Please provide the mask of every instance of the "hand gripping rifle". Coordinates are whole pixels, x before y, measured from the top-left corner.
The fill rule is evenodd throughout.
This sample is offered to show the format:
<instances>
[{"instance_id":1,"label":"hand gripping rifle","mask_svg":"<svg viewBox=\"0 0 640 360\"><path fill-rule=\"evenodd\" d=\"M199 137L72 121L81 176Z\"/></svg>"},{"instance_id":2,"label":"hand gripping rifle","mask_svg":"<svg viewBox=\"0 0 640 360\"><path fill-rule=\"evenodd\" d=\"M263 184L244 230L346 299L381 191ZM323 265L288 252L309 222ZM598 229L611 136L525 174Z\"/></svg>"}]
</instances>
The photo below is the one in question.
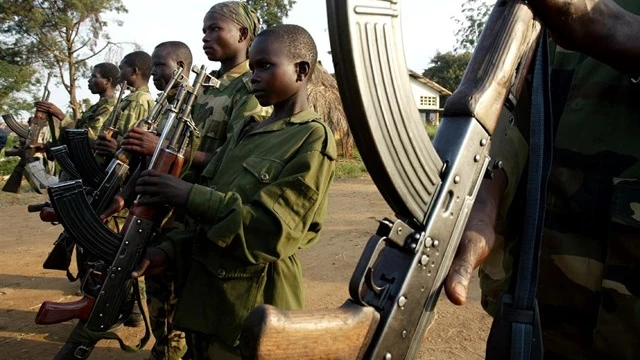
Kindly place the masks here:
<instances>
[{"instance_id":1,"label":"hand gripping rifle","mask_svg":"<svg viewBox=\"0 0 640 360\"><path fill-rule=\"evenodd\" d=\"M36 317L36 324L49 324L61 322L76 318L81 320L86 339L79 341L75 339L68 341L55 359L75 359L81 355L86 358L97 341L104 338L116 338L109 331L113 326L127 318L133 305L131 294L135 280L131 278L131 273L142 257L148 242L158 229L169 209L134 205L130 210L122 232L118 235L106 227L90 210L83 213L69 205L81 200L81 196L68 202L66 198L52 197L54 206L59 213L64 227L87 250L100 257L103 264L97 267L98 277L88 276L83 285L84 298L74 303L63 303L43 302ZM197 132L195 125L191 119L190 112L197 93L205 80L210 77L203 66L192 70L197 74L192 86L188 86L186 98L178 110L172 106L159 143L152 158L150 168L179 177L184 161L183 155L190 142L191 134ZM135 351L143 347L149 337L148 328L145 336L135 348L127 347L120 339L121 347L127 351ZM176 118L180 121L166 147L162 145ZM82 192L82 184L76 181L63 184L76 190L76 195ZM89 205L85 199L81 208L88 209ZM75 221L74 216L80 216L80 221Z\"/></svg>"},{"instance_id":2,"label":"hand gripping rifle","mask_svg":"<svg viewBox=\"0 0 640 360\"><path fill-rule=\"evenodd\" d=\"M24 175L26 175L32 188L39 193L51 184L55 183L55 179L46 173L40 162L40 158L34 156L38 153L43 153L46 149L46 145L41 142L41 134L43 129L48 126L50 130L54 143L55 141L55 128L53 124L53 120L50 115L37 109L34 114L30 119L28 129L17 122L12 115L3 115L6 124L11 129L20 137L23 143L20 147L6 151L6 156L19 156L20 160L13 170L1 191L16 193L20 192L20 186ZM48 73L41 100L48 101L50 96L50 91L48 87L53 74Z\"/></svg>"},{"instance_id":3,"label":"hand gripping rifle","mask_svg":"<svg viewBox=\"0 0 640 360\"><path fill-rule=\"evenodd\" d=\"M87 189L84 178L80 183L84 186L80 187L63 183L49 191L50 197L57 199L78 196L82 199L69 206L81 207L88 201L90 210L83 207L83 212L99 215L103 213L106 208L120 189L127 176L129 168L128 163L129 157L125 155L126 163L120 160L120 156L116 156L111 162L101 183L93 190ZM178 112L181 108L187 89L185 84L187 80L182 74L181 70L175 73L166 91L161 94L147 118L140 120L139 124L148 124L152 127L158 121L162 113L166 112L170 114ZM54 243L54 247L45 260L42 268L66 271L66 275L71 282L77 279L69 273L70 254L74 244L74 237L65 229ZM60 216L53 207L45 207L40 212L40 219L47 222L61 222ZM172 105L167 108L167 93L177 80L181 84ZM93 249L93 254L99 253L104 255L102 250ZM80 236L92 236L90 231ZM108 241L107 236L101 241ZM77 133L71 133L72 138ZM91 156L90 161L95 162ZM66 200L57 200L61 202ZM95 232L103 235L103 233ZM101 259L105 259L105 255Z\"/></svg>"},{"instance_id":4,"label":"hand gripping rifle","mask_svg":"<svg viewBox=\"0 0 640 360\"><path fill-rule=\"evenodd\" d=\"M282 311L268 305L259 306L247 317L240 340L240 348L247 358L276 359L412 359L418 351L426 330L433 319L434 309L481 182L490 163L489 152L492 134L509 115L527 72L540 28L528 7L520 0L498 1L492 12L460 86L446 104L442 123L432 145L420 121L409 83L401 38L398 0L327 0L331 45L341 96L357 146L376 185L399 220L383 220L365 248L349 284L350 298L337 310Z\"/></svg>"}]
</instances>

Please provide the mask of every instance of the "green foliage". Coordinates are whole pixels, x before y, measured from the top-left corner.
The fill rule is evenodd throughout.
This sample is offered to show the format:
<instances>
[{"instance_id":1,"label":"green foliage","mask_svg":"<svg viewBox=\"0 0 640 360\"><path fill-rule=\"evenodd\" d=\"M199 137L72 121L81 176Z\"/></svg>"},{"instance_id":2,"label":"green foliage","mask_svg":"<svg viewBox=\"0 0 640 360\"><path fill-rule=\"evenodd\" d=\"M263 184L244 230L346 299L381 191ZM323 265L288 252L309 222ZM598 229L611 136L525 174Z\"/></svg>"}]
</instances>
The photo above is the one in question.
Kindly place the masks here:
<instances>
[{"instance_id":1,"label":"green foliage","mask_svg":"<svg viewBox=\"0 0 640 360\"><path fill-rule=\"evenodd\" d=\"M4 152L5 149L9 149L13 147L13 145L16 140L16 134L10 134L7 139L4 149L0 149L0 176L10 175L15 166L19 161L19 157L5 157Z\"/></svg>"},{"instance_id":2,"label":"green foliage","mask_svg":"<svg viewBox=\"0 0 640 360\"><path fill-rule=\"evenodd\" d=\"M467 66L471 58L471 52L455 53L452 52L442 53L438 51L434 57L430 60L430 66L424 70L423 75L449 90L453 92L457 88L461 81Z\"/></svg>"},{"instance_id":3,"label":"green foliage","mask_svg":"<svg viewBox=\"0 0 640 360\"><path fill-rule=\"evenodd\" d=\"M21 84L13 88L20 90L29 82L35 73L57 72L56 78L70 95L70 103L75 118L80 116L81 106L76 97L76 84L78 78L88 76L89 67L88 61L112 45L106 30L107 22L101 15L109 12L122 13L127 11L121 0L0 0L0 59L14 65L26 66L28 68L10 71L24 73ZM17 90L8 89L13 92Z\"/></svg>"},{"instance_id":4,"label":"green foliage","mask_svg":"<svg viewBox=\"0 0 640 360\"><path fill-rule=\"evenodd\" d=\"M4 157L4 154L3 156L0 160L0 176L10 175L12 172L14 168L19 161L19 157Z\"/></svg>"},{"instance_id":5,"label":"green foliage","mask_svg":"<svg viewBox=\"0 0 640 360\"><path fill-rule=\"evenodd\" d=\"M433 125L426 123L424 126L430 139L433 140L436 134L438 129L438 125Z\"/></svg>"},{"instance_id":6,"label":"green foliage","mask_svg":"<svg viewBox=\"0 0 640 360\"><path fill-rule=\"evenodd\" d=\"M468 0L461 5L460 17L453 17L453 19L458 26L458 28L455 33L457 44L455 48L456 52L465 51L473 51L479 38L492 8L483 0Z\"/></svg>"},{"instance_id":7,"label":"green foliage","mask_svg":"<svg viewBox=\"0 0 640 360\"><path fill-rule=\"evenodd\" d=\"M258 13L262 23L262 27L265 28L281 24L283 23L283 19L287 17L289 12L297 0L245 0L248 4L254 8Z\"/></svg>"}]
</instances>

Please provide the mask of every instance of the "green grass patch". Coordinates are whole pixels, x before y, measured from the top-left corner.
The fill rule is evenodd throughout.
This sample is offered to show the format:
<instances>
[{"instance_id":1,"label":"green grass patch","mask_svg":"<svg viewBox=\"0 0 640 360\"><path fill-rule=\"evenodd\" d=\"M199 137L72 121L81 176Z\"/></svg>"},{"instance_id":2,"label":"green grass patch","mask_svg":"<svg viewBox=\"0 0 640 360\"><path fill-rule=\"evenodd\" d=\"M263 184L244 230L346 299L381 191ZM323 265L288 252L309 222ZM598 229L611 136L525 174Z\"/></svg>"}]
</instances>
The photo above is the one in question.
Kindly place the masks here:
<instances>
[{"instance_id":1,"label":"green grass patch","mask_svg":"<svg viewBox=\"0 0 640 360\"><path fill-rule=\"evenodd\" d=\"M0 176L4 176L9 175L11 174L14 168L19 161L19 157L6 157L4 157L3 153L0 157Z\"/></svg>"},{"instance_id":2,"label":"green grass patch","mask_svg":"<svg viewBox=\"0 0 640 360\"><path fill-rule=\"evenodd\" d=\"M432 125L426 122L424 126L430 139L433 140L438 129L438 125Z\"/></svg>"},{"instance_id":3,"label":"green grass patch","mask_svg":"<svg viewBox=\"0 0 640 360\"><path fill-rule=\"evenodd\" d=\"M336 178L345 178L360 177L368 173L361 159L338 159L336 165Z\"/></svg>"}]
</instances>

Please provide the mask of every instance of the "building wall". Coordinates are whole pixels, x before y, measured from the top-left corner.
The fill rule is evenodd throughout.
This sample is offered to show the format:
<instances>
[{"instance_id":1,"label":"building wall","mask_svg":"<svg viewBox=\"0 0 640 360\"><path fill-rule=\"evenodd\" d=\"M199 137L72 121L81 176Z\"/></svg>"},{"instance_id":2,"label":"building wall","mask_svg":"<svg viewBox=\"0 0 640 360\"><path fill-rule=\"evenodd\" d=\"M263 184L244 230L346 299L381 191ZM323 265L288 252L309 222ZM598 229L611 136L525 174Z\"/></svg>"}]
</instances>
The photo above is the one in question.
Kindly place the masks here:
<instances>
[{"instance_id":1,"label":"building wall","mask_svg":"<svg viewBox=\"0 0 640 360\"><path fill-rule=\"evenodd\" d=\"M410 79L411 89L413 94L414 100L419 110L436 110L440 109L440 96L439 92L432 88L426 85L419 82L415 78L411 77Z\"/></svg>"}]
</instances>

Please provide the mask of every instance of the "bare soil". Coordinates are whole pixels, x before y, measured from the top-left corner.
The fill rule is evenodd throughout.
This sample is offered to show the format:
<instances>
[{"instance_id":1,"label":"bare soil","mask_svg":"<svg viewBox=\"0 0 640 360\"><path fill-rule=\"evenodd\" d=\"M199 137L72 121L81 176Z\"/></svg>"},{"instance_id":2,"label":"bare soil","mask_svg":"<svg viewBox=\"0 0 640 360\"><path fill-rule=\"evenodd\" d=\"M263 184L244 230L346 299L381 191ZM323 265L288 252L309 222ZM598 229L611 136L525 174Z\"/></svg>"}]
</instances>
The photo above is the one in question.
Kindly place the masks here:
<instances>
[{"instance_id":1,"label":"bare soil","mask_svg":"<svg viewBox=\"0 0 640 360\"><path fill-rule=\"evenodd\" d=\"M44 326L34 324L34 318L42 301L71 301L79 299L74 294L78 287L78 283L70 283L62 271L42 270L42 263L62 227L41 222L37 215L26 212L26 204L44 202L46 197L34 193L14 194L0 193L0 288L0 359L51 359L61 347L73 326L73 322ZM320 241L312 247L302 252L303 268L306 280L307 302L308 308L315 309L339 307L348 297L348 282L366 242L377 227L376 221L385 217L393 218L393 214L382 198L369 177L336 180L330 194L330 208ZM421 348L418 359L484 359L485 342L490 323L490 317L484 313L479 303L479 292L477 281L473 281L469 304L463 307L453 307L443 295L438 304L436 320ZM147 359L149 344L144 351L132 354L122 352L114 341L104 341L99 343L91 358L96 360L119 359ZM118 333L130 343L134 343L142 334L142 329L123 328Z\"/></svg>"}]
</instances>

